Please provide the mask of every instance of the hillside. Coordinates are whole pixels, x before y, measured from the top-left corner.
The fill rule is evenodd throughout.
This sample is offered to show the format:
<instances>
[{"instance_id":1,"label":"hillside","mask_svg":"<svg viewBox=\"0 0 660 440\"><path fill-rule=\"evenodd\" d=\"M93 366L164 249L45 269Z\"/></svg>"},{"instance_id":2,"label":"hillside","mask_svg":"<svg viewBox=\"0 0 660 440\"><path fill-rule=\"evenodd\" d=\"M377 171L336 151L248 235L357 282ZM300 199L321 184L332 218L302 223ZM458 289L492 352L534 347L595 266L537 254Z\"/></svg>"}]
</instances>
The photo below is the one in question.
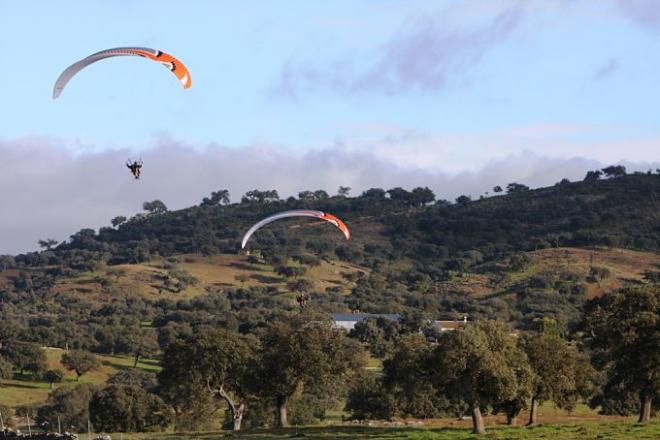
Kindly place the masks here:
<instances>
[{"instance_id":1,"label":"hillside","mask_svg":"<svg viewBox=\"0 0 660 440\"><path fill-rule=\"evenodd\" d=\"M51 291L59 293L76 292L90 300L102 302L112 300L112 292L125 291L147 300L170 299L190 299L210 292L267 285L274 295L290 293L287 287L288 279L274 272L273 267L266 264L250 262L246 255L224 254L209 256L186 254L174 257L156 258L144 263L103 266L92 272L83 272L72 277L58 279ZM646 273L658 269L660 254L613 248L574 248L562 247L545 249L524 253L527 263L524 267L512 268L509 257L477 266L450 280L438 281L435 285L437 292L453 292L477 299L515 293L517 287L531 283L538 277L551 276L564 272L576 280L585 281L586 297L591 298L632 283L642 283ZM336 260L327 259L307 271L304 277L314 283L315 289L318 293L348 295L355 285L350 279L360 273L369 273L369 268ZM195 279L195 283L180 291L172 288L167 283L168 269L175 266L183 270ZM605 268L609 273L601 279L590 279L590 267ZM2 282L7 284L17 280L17 270L2 273Z\"/></svg>"},{"instance_id":2,"label":"hillside","mask_svg":"<svg viewBox=\"0 0 660 440\"><path fill-rule=\"evenodd\" d=\"M476 298L485 298L513 294L523 286L543 282L542 278L568 278L584 282L586 298L592 298L625 285L642 283L646 273L657 269L660 262L660 254L619 249L593 248L561 248L546 249L524 253L526 264L521 267L512 267L510 258L475 267L474 272L469 272L453 280L438 283L439 290L454 291ZM601 278L592 278L591 267L606 269L607 275Z\"/></svg>"},{"instance_id":3,"label":"hillside","mask_svg":"<svg viewBox=\"0 0 660 440\"><path fill-rule=\"evenodd\" d=\"M477 250L487 259L506 253L561 246L603 246L655 251L660 250L660 174L636 174L590 182L564 182L551 187L532 190L515 189L508 194L473 201L461 196L455 204L436 199L430 190L422 195L399 188L388 190L373 188L356 197L329 196L323 191L301 193L301 197L279 200L276 191L251 191L238 203L207 202L187 209L169 212L154 208L148 214L140 214L130 219L118 218L112 221L119 227L105 227L96 232L90 229L83 229L45 255L29 254L16 257L17 264L43 265L44 260L58 261L78 270L99 260L112 264L144 262L154 255L237 253L241 236L251 224L269 214L289 209L319 209L334 213L344 219L353 231L353 241L345 244L322 222L294 220L273 224L255 236L250 244L252 249L283 249L293 252L303 249L319 256L336 256L341 259L373 264L374 258L396 260L406 257L419 261L438 261L458 258L466 251Z\"/></svg>"},{"instance_id":4,"label":"hillside","mask_svg":"<svg viewBox=\"0 0 660 440\"><path fill-rule=\"evenodd\" d=\"M660 268L660 174L633 174L598 180L559 184L534 190L510 184L509 193L472 201L462 196L454 203L435 199L430 189L371 189L356 197L328 196L324 191L304 192L299 197L280 200L275 191L249 191L239 203L230 203L216 192L197 206L170 212L160 203L149 203L150 212L130 218L113 218L113 227L81 230L53 249L0 259L0 318L5 324L0 331L0 340L17 337L44 345L81 347L101 353L128 352L122 336L149 324L162 340L171 331L188 331L186 326L216 324L248 331L273 316L298 310L297 296L309 294L306 311L326 313L354 310L401 314L413 318L455 319L463 316L499 318L526 329L540 318L554 318L568 330L577 323L584 300L622 286L657 279ZM326 210L346 220L354 236L348 243L330 224L306 219L278 221L259 231L248 245L249 252L239 251L240 236L251 224L267 214L301 207Z\"/></svg>"},{"instance_id":5,"label":"hillside","mask_svg":"<svg viewBox=\"0 0 660 440\"><path fill-rule=\"evenodd\" d=\"M180 299L193 298L209 292L216 292L234 288L248 288L266 284L274 294L287 293L287 279L274 272L272 266L258 263L251 263L244 255L224 254L203 257L192 253L164 259L155 259L139 264L125 264L110 266L104 266L93 272L85 272L71 278L64 278L56 281L53 291L64 293L74 291L86 296L86 298L102 301L108 300L112 290L129 291L145 299L157 300L164 297ZM320 262L319 266L313 267L306 272L305 277L314 282L315 288L323 292L332 287L339 287L344 291L350 291L352 285L341 274L352 274L364 269L352 264L339 261L328 260ZM193 277L194 283L179 291L168 284L168 269L174 266Z\"/></svg>"}]
</instances>

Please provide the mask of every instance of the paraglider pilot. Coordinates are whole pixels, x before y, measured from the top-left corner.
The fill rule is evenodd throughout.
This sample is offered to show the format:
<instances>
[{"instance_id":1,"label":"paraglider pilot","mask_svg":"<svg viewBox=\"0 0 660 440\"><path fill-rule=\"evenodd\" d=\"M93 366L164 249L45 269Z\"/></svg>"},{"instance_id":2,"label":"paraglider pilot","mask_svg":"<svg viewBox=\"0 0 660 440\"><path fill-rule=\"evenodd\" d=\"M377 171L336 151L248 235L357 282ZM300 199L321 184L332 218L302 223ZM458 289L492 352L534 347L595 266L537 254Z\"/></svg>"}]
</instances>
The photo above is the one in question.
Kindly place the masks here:
<instances>
[{"instance_id":1,"label":"paraglider pilot","mask_svg":"<svg viewBox=\"0 0 660 440\"><path fill-rule=\"evenodd\" d=\"M135 179L139 179L140 178L141 168L143 164L141 160L135 161L128 160L126 164L127 168L128 167L135 178Z\"/></svg>"}]
</instances>

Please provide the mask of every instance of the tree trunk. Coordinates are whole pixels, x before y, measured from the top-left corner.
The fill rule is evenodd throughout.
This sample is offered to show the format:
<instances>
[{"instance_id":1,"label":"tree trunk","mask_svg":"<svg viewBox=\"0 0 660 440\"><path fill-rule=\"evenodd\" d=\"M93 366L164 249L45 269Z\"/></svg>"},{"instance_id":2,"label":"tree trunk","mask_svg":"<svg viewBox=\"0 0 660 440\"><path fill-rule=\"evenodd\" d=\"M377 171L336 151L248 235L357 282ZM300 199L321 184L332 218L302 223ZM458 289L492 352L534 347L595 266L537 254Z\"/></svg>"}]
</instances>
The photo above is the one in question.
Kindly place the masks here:
<instances>
[{"instance_id":1,"label":"tree trunk","mask_svg":"<svg viewBox=\"0 0 660 440\"><path fill-rule=\"evenodd\" d=\"M288 421L286 403L287 405L287 398L284 396L278 396L277 401L278 412L278 416L279 427L284 428L288 427L289 425Z\"/></svg>"},{"instance_id":2,"label":"tree trunk","mask_svg":"<svg viewBox=\"0 0 660 440\"><path fill-rule=\"evenodd\" d=\"M643 423L649 421L651 416L652 404L653 399L652 394L643 392L640 395L640 415L637 423Z\"/></svg>"},{"instance_id":3,"label":"tree trunk","mask_svg":"<svg viewBox=\"0 0 660 440\"><path fill-rule=\"evenodd\" d=\"M140 355L141 354L137 353L135 355L133 368L136 368L137 366Z\"/></svg>"},{"instance_id":4,"label":"tree trunk","mask_svg":"<svg viewBox=\"0 0 660 440\"><path fill-rule=\"evenodd\" d=\"M518 420L517 415L511 414L512 413L508 413L506 414L507 420L507 425L512 426L516 426Z\"/></svg>"},{"instance_id":5,"label":"tree trunk","mask_svg":"<svg viewBox=\"0 0 660 440\"><path fill-rule=\"evenodd\" d=\"M476 434L486 434L483 417L480 410L479 406L475 405L472 409L473 433Z\"/></svg>"},{"instance_id":6,"label":"tree trunk","mask_svg":"<svg viewBox=\"0 0 660 440\"><path fill-rule=\"evenodd\" d=\"M241 428L241 424L245 409L245 405L242 401L237 405L229 394L224 390L223 386L219 387L215 392L219 395L225 400L229 407L233 422L233 431L239 431ZM208 388L213 392L209 383Z\"/></svg>"},{"instance_id":7,"label":"tree trunk","mask_svg":"<svg viewBox=\"0 0 660 440\"><path fill-rule=\"evenodd\" d=\"M49 386L50 384L50 388L52 391L54 383L53 382L50 382Z\"/></svg>"},{"instance_id":8,"label":"tree trunk","mask_svg":"<svg viewBox=\"0 0 660 440\"><path fill-rule=\"evenodd\" d=\"M233 431L238 431L241 429L241 425L245 407L245 403L240 403L238 407L236 408L236 412L232 415L233 417Z\"/></svg>"},{"instance_id":9,"label":"tree trunk","mask_svg":"<svg viewBox=\"0 0 660 440\"><path fill-rule=\"evenodd\" d=\"M529 422L528 422L527 426L531 426L536 424L537 422L537 412L539 403L535 395L532 399L529 418Z\"/></svg>"}]
</instances>

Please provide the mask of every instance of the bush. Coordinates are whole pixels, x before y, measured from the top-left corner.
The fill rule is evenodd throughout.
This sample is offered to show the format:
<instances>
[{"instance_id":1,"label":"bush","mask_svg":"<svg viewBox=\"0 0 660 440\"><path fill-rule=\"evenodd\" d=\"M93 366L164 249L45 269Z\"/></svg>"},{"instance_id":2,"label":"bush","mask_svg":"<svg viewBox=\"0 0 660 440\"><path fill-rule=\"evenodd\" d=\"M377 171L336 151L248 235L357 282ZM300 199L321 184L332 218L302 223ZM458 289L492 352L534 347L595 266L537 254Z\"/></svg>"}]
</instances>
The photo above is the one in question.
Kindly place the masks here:
<instances>
[{"instance_id":1,"label":"bush","mask_svg":"<svg viewBox=\"0 0 660 440\"><path fill-rule=\"evenodd\" d=\"M327 410L331 409L333 402L329 399L324 399L308 393L303 393L303 394L292 399L287 408L290 415L290 422L294 425L314 425L325 419L325 414Z\"/></svg>"},{"instance_id":2,"label":"bush","mask_svg":"<svg viewBox=\"0 0 660 440\"><path fill-rule=\"evenodd\" d=\"M396 413L396 402L394 396L388 393L378 377L374 374L366 372L358 378L357 378L349 390L347 402L345 408L351 415L351 419L362 420L372 419L391 420Z\"/></svg>"},{"instance_id":3,"label":"bush","mask_svg":"<svg viewBox=\"0 0 660 440\"><path fill-rule=\"evenodd\" d=\"M13 365L7 360L0 356L0 385L2 384L2 380L5 379L9 379L12 377L13 369Z\"/></svg>"},{"instance_id":4,"label":"bush","mask_svg":"<svg viewBox=\"0 0 660 440\"><path fill-rule=\"evenodd\" d=\"M341 245L335 248L335 253L340 260L356 264L362 263L363 255L361 251L350 246L345 245Z\"/></svg>"},{"instance_id":5,"label":"bush","mask_svg":"<svg viewBox=\"0 0 660 440\"><path fill-rule=\"evenodd\" d=\"M644 278L650 282L655 283L660 283L660 271L646 271L644 275Z\"/></svg>"},{"instance_id":6,"label":"bush","mask_svg":"<svg viewBox=\"0 0 660 440\"><path fill-rule=\"evenodd\" d=\"M74 387L70 386L60 387L50 393L46 404L40 407L37 412L37 422L44 423L48 426L58 426L58 416L61 423L62 429L81 432L86 430L89 417L89 406L93 393L97 390L97 386L89 384L82 384Z\"/></svg>"},{"instance_id":7,"label":"bush","mask_svg":"<svg viewBox=\"0 0 660 440\"><path fill-rule=\"evenodd\" d=\"M51 389L53 388L53 384L62 382L62 381L64 377L64 373L59 369L51 369L47 371L42 375L43 380L44 380L50 384Z\"/></svg>"},{"instance_id":8,"label":"bush","mask_svg":"<svg viewBox=\"0 0 660 440\"><path fill-rule=\"evenodd\" d=\"M525 270L531 266L536 263L536 258L526 253L519 253L512 255L509 259L509 266L511 270L516 271L521 271Z\"/></svg>"},{"instance_id":9,"label":"bush","mask_svg":"<svg viewBox=\"0 0 660 440\"><path fill-rule=\"evenodd\" d=\"M136 386L148 391L153 390L157 385L157 377L155 373L138 369L125 369L117 372L109 377L106 382L109 385Z\"/></svg>"},{"instance_id":10,"label":"bush","mask_svg":"<svg viewBox=\"0 0 660 440\"><path fill-rule=\"evenodd\" d=\"M321 264L321 260L317 257L313 255L298 255L291 257L300 264L306 266L313 267L318 266Z\"/></svg>"},{"instance_id":11,"label":"bush","mask_svg":"<svg viewBox=\"0 0 660 440\"><path fill-rule=\"evenodd\" d=\"M599 283L601 281L610 277L611 273L609 269L605 267L596 266L592 266L590 269L588 278L586 279L591 282Z\"/></svg>"},{"instance_id":12,"label":"bush","mask_svg":"<svg viewBox=\"0 0 660 440\"><path fill-rule=\"evenodd\" d=\"M171 423L173 416L173 411L159 396L149 393L137 386L129 385L111 385L95 393L89 405L90 417L94 427L98 430L109 432L134 432L157 431L164 429Z\"/></svg>"}]
</instances>

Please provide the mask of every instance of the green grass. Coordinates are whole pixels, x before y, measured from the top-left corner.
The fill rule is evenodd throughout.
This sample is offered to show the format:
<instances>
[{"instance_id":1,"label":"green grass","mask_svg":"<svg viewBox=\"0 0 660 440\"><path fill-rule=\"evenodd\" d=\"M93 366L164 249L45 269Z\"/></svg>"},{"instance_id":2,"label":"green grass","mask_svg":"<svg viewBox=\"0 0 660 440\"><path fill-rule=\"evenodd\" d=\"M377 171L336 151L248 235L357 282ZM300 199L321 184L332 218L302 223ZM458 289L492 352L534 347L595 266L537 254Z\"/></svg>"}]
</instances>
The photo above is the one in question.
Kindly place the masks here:
<instances>
[{"instance_id":1,"label":"green grass","mask_svg":"<svg viewBox=\"0 0 660 440\"><path fill-rule=\"evenodd\" d=\"M3 380L0 389L0 404L12 407L44 403L51 391L49 383L41 381L34 381L26 374L23 378L16 374L12 380ZM101 384L105 382L109 376L121 370L133 367L134 359L129 356L110 356L96 355L102 365L100 369L83 375L80 379L80 383L88 383ZM60 363L60 359L64 351L60 349L49 348L45 349L49 369L59 369L66 373L62 383L54 385L54 388L68 384L76 384L76 376L74 372L66 370ZM138 364L138 368L156 373L160 368L155 360L141 360Z\"/></svg>"},{"instance_id":2,"label":"green grass","mask_svg":"<svg viewBox=\"0 0 660 440\"><path fill-rule=\"evenodd\" d=\"M656 421L645 425L639 425L629 421L617 422L588 422L564 424L549 424L530 428L520 427L487 427L487 434L483 436L473 435L469 428L433 428L344 426L324 427L304 427L281 430L274 429L264 430L247 430L239 433L223 432L193 433L167 433L123 434L124 440L214 440L224 438L233 438L247 440L278 440L303 438L328 440L339 439L392 440L396 439L413 440L465 440L469 439L508 440L538 439L567 440L571 439L588 440L604 439L611 440L646 439L660 439L660 422ZM113 433L112 438L119 440L122 436Z\"/></svg>"}]
</instances>

